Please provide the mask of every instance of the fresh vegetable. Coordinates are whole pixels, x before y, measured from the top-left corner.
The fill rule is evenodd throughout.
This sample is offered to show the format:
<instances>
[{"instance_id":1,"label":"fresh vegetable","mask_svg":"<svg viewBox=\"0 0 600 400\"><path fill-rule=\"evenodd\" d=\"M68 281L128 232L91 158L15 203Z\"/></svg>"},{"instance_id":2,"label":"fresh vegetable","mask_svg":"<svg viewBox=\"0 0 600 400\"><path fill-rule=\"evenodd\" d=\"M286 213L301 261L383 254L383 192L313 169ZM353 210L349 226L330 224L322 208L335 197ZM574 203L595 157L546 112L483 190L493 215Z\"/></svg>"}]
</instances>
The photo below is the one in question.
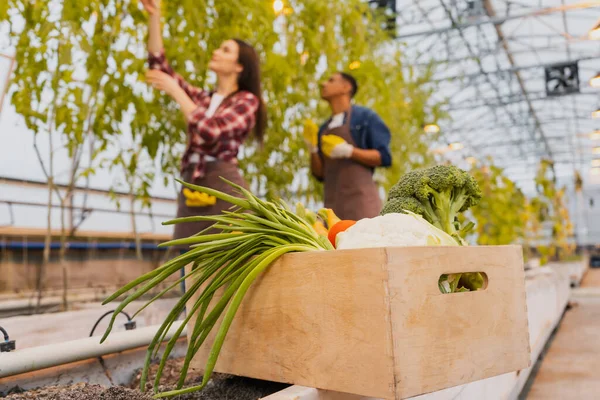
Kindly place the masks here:
<instances>
[{"instance_id":1,"label":"fresh vegetable","mask_svg":"<svg viewBox=\"0 0 600 400\"><path fill-rule=\"evenodd\" d=\"M327 237L328 234L328 230L321 218L321 217L310 210L305 208L302 203L298 202L296 205L296 215L304 220L311 225L316 232L320 235Z\"/></svg>"},{"instance_id":2,"label":"fresh vegetable","mask_svg":"<svg viewBox=\"0 0 600 400\"><path fill-rule=\"evenodd\" d=\"M432 225L421 216L405 209L405 213L392 213L373 218L360 220L343 232L337 234L337 249L351 249L375 247L428 246L458 246L457 241L445 232ZM459 273L455 274L445 274L440 277L438 285L442 293L450 293L477 290L483 287L484 281L480 273Z\"/></svg>"},{"instance_id":3,"label":"fresh vegetable","mask_svg":"<svg viewBox=\"0 0 600 400\"><path fill-rule=\"evenodd\" d=\"M317 222L318 218L317 214L316 214L310 210L305 208L305 207L302 203L298 202L297 204L296 202L296 208L295 212L297 216L303 219L312 225L316 222Z\"/></svg>"},{"instance_id":4,"label":"fresh vegetable","mask_svg":"<svg viewBox=\"0 0 600 400\"><path fill-rule=\"evenodd\" d=\"M470 291L477 290L483 287L484 283L484 277L479 273L463 273L460 277L459 287L465 288Z\"/></svg>"},{"instance_id":5,"label":"fresh vegetable","mask_svg":"<svg viewBox=\"0 0 600 400\"><path fill-rule=\"evenodd\" d=\"M477 182L469 173L453 166L436 166L428 168L412 171L403 176L396 185L390 189L388 199L380 214L401 213L411 212L421 215L430 223L450 235L461 245L466 245L465 236L475 225L466 219L462 213L479 202L482 196L482 192ZM484 280L480 273L466 273L460 274L443 275L440 279L440 290L447 293L472 290L476 290L482 287ZM464 221L461 227L459 217Z\"/></svg>"},{"instance_id":6,"label":"fresh vegetable","mask_svg":"<svg viewBox=\"0 0 600 400\"><path fill-rule=\"evenodd\" d=\"M341 220L331 227L331 228L328 233L328 238L331 243L335 248L336 246L336 238L339 233L345 231L356 223L356 221L350 220Z\"/></svg>"},{"instance_id":7,"label":"fresh vegetable","mask_svg":"<svg viewBox=\"0 0 600 400\"><path fill-rule=\"evenodd\" d=\"M467 220L462 227L458 221L458 215L478 203L481 198L482 193L475 179L465 171L453 166L440 165L424 169L412 171L406 174L390 189L387 203L384 206L381 215L392 213L402 213L407 210L423 216L430 223L452 236L460 244L466 244L463 238L468 231L475 225Z\"/></svg>"},{"instance_id":8,"label":"fresh vegetable","mask_svg":"<svg viewBox=\"0 0 600 400\"><path fill-rule=\"evenodd\" d=\"M216 204L216 198L205 193L201 193L196 191L192 191L187 188L183 188L183 194L186 199L185 204L189 207L205 207Z\"/></svg>"},{"instance_id":9,"label":"fresh vegetable","mask_svg":"<svg viewBox=\"0 0 600 400\"><path fill-rule=\"evenodd\" d=\"M462 213L479 202L482 193L475 179L466 172L453 166L436 166L429 168L412 171L405 175L390 189L388 199L382 210L380 217L360 221L351 228L337 236L337 249L348 248L395 246L446 245L467 245L464 236L475 225L464 217ZM484 280L480 273L443 274L438 283L441 291L446 293L475 290L483 287ZM461 227L459 219L465 221Z\"/></svg>"},{"instance_id":10,"label":"fresh vegetable","mask_svg":"<svg viewBox=\"0 0 600 400\"><path fill-rule=\"evenodd\" d=\"M318 211L318 215L322 220L324 222L325 226L328 230L330 229L336 224L342 220L336 215L332 209L328 208L323 208Z\"/></svg>"},{"instance_id":11,"label":"fresh vegetable","mask_svg":"<svg viewBox=\"0 0 600 400\"><path fill-rule=\"evenodd\" d=\"M276 260L285 253L325 250L334 250L326 236L318 234L307 220L298 216L283 202L268 202L261 200L242 187L227 181L241 197L236 197L208 188L181 182L185 187L231 203L234 208L219 215L185 217L166 222L165 225L198 221L210 221L215 223L210 228L188 238L169 241L160 246L190 245L190 250L129 283L105 300L103 304L113 301L123 295L128 295L116 309L101 342L107 339L118 314L129 304L175 276L179 278L145 304L136 314L188 278L193 282L171 311L159 329L148 349L140 384L144 391L151 360L156 356L169 329L188 305L187 314L180 327L167 344L155 377L154 390L157 391L165 364L183 330L193 316L197 317L195 324L187 328L191 330L187 352L178 384L178 390L158 394L154 397L165 397L192 392L205 387L212 373L228 330L246 292L258 276ZM181 390L191 361L224 312L224 317L220 325L207 362L202 384ZM216 290L225 287L225 292L216 304L210 305ZM179 279L180 269L191 263L194 267ZM194 294L198 294L198 299L193 305L187 304ZM211 228L221 232L213 234L205 233Z\"/></svg>"},{"instance_id":12,"label":"fresh vegetable","mask_svg":"<svg viewBox=\"0 0 600 400\"><path fill-rule=\"evenodd\" d=\"M327 229L324 225L320 220L318 220L312 225L316 232L321 235L326 236L328 236L329 233Z\"/></svg>"},{"instance_id":13,"label":"fresh vegetable","mask_svg":"<svg viewBox=\"0 0 600 400\"><path fill-rule=\"evenodd\" d=\"M394 213L372 218L361 219L345 231L337 234L337 249L345 249L396 246L423 246L438 245L457 246L457 242L449 235L431 224L418 214L407 211L403 213Z\"/></svg>"},{"instance_id":14,"label":"fresh vegetable","mask_svg":"<svg viewBox=\"0 0 600 400\"><path fill-rule=\"evenodd\" d=\"M317 124L313 120L307 119L304 123L303 136L305 142L314 153L317 149L318 139L318 134L319 128Z\"/></svg>"}]
</instances>

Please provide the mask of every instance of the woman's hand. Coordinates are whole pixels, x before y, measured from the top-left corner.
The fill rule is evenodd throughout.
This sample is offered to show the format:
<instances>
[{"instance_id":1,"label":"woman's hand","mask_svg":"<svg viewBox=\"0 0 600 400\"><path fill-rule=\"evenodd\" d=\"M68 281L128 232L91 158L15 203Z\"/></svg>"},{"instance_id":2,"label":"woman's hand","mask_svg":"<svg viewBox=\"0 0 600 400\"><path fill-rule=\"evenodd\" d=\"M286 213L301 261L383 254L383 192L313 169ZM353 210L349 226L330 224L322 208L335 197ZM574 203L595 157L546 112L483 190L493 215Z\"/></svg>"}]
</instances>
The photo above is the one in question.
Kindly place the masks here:
<instances>
[{"instance_id":1,"label":"woman's hand","mask_svg":"<svg viewBox=\"0 0 600 400\"><path fill-rule=\"evenodd\" d=\"M181 89L176 80L168 74L158 70L148 70L146 73L146 81L152 86L156 89L163 91L167 94L173 97L178 93Z\"/></svg>"},{"instance_id":2,"label":"woman's hand","mask_svg":"<svg viewBox=\"0 0 600 400\"><path fill-rule=\"evenodd\" d=\"M186 119L188 119L191 113L195 110L197 106L184 90L178 85L177 81L168 74L158 70L148 70L146 73L146 81L156 89L163 91L174 99L179 104Z\"/></svg>"},{"instance_id":3,"label":"woman's hand","mask_svg":"<svg viewBox=\"0 0 600 400\"><path fill-rule=\"evenodd\" d=\"M140 0L143 5L145 10L151 15L153 15L157 13L159 8L159 0Z\"/></svg>"}]
</instances>

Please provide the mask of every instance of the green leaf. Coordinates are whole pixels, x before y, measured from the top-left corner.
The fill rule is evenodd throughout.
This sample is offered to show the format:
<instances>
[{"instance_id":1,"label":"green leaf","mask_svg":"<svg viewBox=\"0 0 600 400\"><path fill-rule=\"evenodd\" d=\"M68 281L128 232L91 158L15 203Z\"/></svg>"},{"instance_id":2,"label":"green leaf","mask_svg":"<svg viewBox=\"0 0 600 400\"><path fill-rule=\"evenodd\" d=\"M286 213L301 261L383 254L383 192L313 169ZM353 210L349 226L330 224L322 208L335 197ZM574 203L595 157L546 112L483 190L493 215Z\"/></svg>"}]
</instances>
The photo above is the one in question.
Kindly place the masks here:
<instances>
[{"instance_id":1,"label":"green leaf","mask_svg":"<svg viewBox=\"0 0 600 400\"><path fill-rule=\"evenodd\" d=\"M1 21L5 21L8 19L9 1L10 0L7 0L0 2L0 23Z\"/></svg>"},{"instance_id":2,"label":"green leaf","mask_svg":"<svg viewBox=\"0 0 600 400\"><path fill-rule=\"evenodd\" d=\"M61 46L59 50L59 64L62 66L67 66L71 64L72 56L72 47L70 43L66 43L62 45Z\"/></svg>"}]
</instances>

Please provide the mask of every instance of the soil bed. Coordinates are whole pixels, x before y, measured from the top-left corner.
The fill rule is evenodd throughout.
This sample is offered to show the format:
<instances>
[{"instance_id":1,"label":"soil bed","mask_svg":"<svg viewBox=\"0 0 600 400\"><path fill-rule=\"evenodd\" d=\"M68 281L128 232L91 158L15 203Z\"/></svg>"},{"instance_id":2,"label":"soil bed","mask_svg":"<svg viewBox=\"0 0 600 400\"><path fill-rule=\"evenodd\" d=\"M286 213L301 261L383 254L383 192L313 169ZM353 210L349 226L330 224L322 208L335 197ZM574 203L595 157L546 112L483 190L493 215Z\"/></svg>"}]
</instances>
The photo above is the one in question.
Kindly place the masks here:
<instances>
[{"instance_id":1,"label":"soil bed","mask_svg":"<svg viewBox=\"0 0 600 400\"><path fill-rule=\"evenodd\" d=\"M5 399L16 400L90 400L94 399L101 400L152 400L151 394L144 394L139 391L117 386L108 388L98 385L80 383L69 386L55 386L32 390L21 393L8 395Z\"/></svg>"},{"instance_id":2,"label":"soil bed","mask_svg":"<svg viewBox=\"0 0 600 400\"><path fill-rule=\"evenodd\" d=\"M14 389L12 393L7 396L5 400L135 400L152 400L152 385L158 365L151 365L145 394L139 390L141 371L137 372L133 381L128 387L117 386L108 388L99 385L80 383L68 386L56 386L27 391L20 393L18 388ZM174 400L256 400L284 389L290 385L285 384L215 373L207 386L201 391L170 398ZM183 359L169 360L165 367L160 384L159 391L165 391L175 389ZM202 380L202 374L197 371L189 371L184 387L199 385Z\"/></svg>"}]
</instances>

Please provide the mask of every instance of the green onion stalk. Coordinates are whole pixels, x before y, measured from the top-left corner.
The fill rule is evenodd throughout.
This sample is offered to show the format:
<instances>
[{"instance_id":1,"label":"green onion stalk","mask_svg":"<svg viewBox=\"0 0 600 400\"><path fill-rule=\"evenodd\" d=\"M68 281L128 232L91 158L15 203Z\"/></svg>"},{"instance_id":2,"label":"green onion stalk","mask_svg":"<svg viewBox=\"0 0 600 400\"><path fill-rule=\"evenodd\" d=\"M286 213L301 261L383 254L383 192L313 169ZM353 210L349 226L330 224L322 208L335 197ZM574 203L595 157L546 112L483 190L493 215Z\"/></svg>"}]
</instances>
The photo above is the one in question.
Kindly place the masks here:
<instances>
[{"instance_id":1,"label":"green onion stalk","mask_svg":"<svg viewBox=\"0 0 600 400\"><path fill-rule=\"evenodd\" d=\"M167 333L188 305L189 311L177 331L167 343L159 365L153 386L156 398L175 396L203 389L209 381L228 331L244 296L252 284L273 262L286 253L331 250L335 249L326 237L318 234L308 221L293 213L284 201L269 202L261 200L243 187L223 179L227 183L232 186L239 197L233 196L210 188L194 185L178 180L183 185L193 190L211 195L232 204L232 208L214 216L196 216L180 218L164 222L163 225L203 221L214 222L209 228L190 237L168 241L159 246L189 246L189 250L151 271L128 283L105 300L103 305L125 296L114 312L101 342L106 340L119 313L132 302L152 291L187 265L192 264L191 269L143 305L134 316L176 287L184 280L192 283L170 312L158 330L147 350L140 386L141 390L145 390L150 364L157 355ZM189 336L188 348L176 390L158 393L159 383L166 363L180 335L195 315L196 319ZM203 379L200 385L182 389L191 362L223 313L225 313L216 335L205 367ZM211 306L211 302L220 288L224 290L222 296ZM198 293L197 300L191 305L187 303Z\"/></svg>"}]
</instances>

